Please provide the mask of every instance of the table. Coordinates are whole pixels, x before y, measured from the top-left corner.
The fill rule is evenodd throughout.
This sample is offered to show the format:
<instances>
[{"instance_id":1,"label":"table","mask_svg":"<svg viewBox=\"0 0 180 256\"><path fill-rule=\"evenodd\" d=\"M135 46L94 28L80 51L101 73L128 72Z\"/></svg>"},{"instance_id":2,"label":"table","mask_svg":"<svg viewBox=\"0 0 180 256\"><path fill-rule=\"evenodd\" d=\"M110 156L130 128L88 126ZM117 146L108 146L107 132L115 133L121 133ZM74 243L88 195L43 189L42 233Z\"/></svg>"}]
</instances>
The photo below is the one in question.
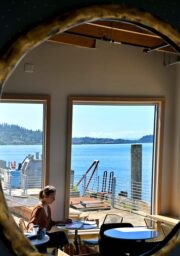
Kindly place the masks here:
<instances>
[{"instance_id":1,"label":"table","mask_svg":"<svg viewBox=\"0 0 180 256\"><path fill-rule=\"evenodd\" d=\"M143 254L145 252L157 244L153 241L145 241L159 236L159 232L153 229L148 229L145 227L125 227L121 228L115 228L107 230L104 233L104 240L103 251L105 251L105 255L116 255L115 251L119 250L120 255L125 255L127 254L135 256ZM108 248L111 247L110 249Z\"/></svg>"},{"instance_id":2,"label":"table","mask_svg":"<svg viewBox=\"0 0 180 256\"><path fill-rule=\"evenodd\" d=\"M112 238L118 239L135 240L139 240L143 241L144 240L151 239L155 238L159 236L159 232L157 230L149 229L141 227L129 227L125 228L126 227L122 228L115 228L107 230L104 233L105 236Z\"/></svg>"},{"instance_id":3,"label":"table","mask_svg":"<svg viewBox=\"0 0 180 256\"><path fill-rule=\"evenodd\" d=\"M36 246L42 245L46 243L50 240L49 235L48 237L47 233L43 239L37 239L37 236L34 236L34 233L32 236L29 232L28 234L25 234L25 235L35 247Z\"/></svg>"},{"instance_id":4,"label":"table","mask_svg":"<svg viewBox=\"0 0 180 256\"><path fill-rule=\"evenodd\" d=\"M50 238L49 237L48 235L44 235L46 236L42 239L35 239L31 240L31 243L36 246L42 245L48 242Z\"/></svg>"},{"instance_id":5,"label":"table","mask_svg":"<svg viewBox=\"0 0 180 256\"><path fill-rule=\"evenodd\" d=\"M75 252L77 256L79 254L78 241L78 230L80 230L93 229L97 227L97 225L95 221L94 222L92 221L72 221L74 222L65 225L65 229L69 230L72 229L70 230L75 230L74 239L74 243L76 252ZM57 225L56 225L57 227L59 226Z\"/></svg>"}]
</instances>

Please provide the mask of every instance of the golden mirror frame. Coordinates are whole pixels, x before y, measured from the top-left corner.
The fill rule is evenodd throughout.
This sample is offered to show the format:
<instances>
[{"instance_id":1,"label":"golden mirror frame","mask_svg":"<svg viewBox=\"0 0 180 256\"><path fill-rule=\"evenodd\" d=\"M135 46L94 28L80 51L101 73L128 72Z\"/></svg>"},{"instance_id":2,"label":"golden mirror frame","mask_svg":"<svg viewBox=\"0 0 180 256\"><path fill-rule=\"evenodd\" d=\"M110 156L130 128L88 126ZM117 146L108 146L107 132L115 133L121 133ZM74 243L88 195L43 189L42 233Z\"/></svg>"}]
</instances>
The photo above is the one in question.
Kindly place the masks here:
<instances>
[{"instance_id":1,"label":"golden mirror frame","mask_svg":"<svg viewBox=\"0 0 180 256\"><path fill-rule=\"evenodd\" d=\"M0 60L0 84L1 94L2 94L4 86L9 77L20 61L28 52L30 50L39 45L51 37L67 30L74 26L75 26L84 22L91 22L100 19L117 19L134 23L151 28L165 36L178 46L180 45L180 33L170 25L156 18L147 12L144 12L134 8L128 8L121 5L96 5L75 10L66 13L62 13L50 22L44 23L28 32L24 35L20 37L14 43L2 57ZM0 225L7 240L11 243L14 254L20 256L38 256L43 255L36 251L35 247L25 238L16 224L8 208L3 192L1 184L0 185ZM173 243L171 243L155 255L168 255L168 253L179 242L177 238Z\"/></svg>"}]
</instances>

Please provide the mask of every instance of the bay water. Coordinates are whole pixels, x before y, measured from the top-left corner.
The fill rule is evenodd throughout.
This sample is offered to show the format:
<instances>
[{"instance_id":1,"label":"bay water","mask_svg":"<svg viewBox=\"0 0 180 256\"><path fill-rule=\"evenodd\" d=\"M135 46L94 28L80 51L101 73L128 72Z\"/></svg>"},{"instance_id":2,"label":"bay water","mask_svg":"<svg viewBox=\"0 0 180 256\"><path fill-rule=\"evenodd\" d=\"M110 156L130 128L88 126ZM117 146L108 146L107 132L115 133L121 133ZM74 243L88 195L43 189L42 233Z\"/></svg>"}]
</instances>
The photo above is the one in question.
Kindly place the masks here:
<instances>
[{"instance_id":1,"label":"bay water","mask_svg":"<svg viewBox=\"0 0 180 256\"><path fill-rule=\"evenodd\" d=\"M100 177L101 182L105 170L107 173L107 180L111 172L113 172L115 177L116 177L118 186L117 193L121 191L126 191L130 194L131 184L131 144L88 144L84 145L72 145L71 170L74 170L74 184L78 183L78 182L87 171L92 164L95 159L99 161L98 167L94 175L94 178ZM41 156L42 152L42 145L0 145L0 160L4 160L8 163L9 162L16 161L17 164L22 162L28 154L35 155L37 151ZM143 143L142 146L142 200L150 202L151 198L152 169L152 157L153 143ZM95 179L92 179L89 185L89 190L93 186L99 186L97 190L101 190L102 183L100 182L95 184ZM87 179L90 179L93 169L92 167L87 176Z\"/></svg>"},{"instance_id":2,"label":"bay water","mask_svg":"<svg viewBox=\"0 0 180 256\"><path fill-rule=\"evenodd\" d=\"M34 155L35 157L36 152L40 154L41 156L42 152L42 145L0 145L0 160L2 160L6 161L7 165L8 165L9 162L13 162L16 161L17 165L23 161L27 155Z\"/></svg>"},{"instance_id":3,"label":"bay water","mask_svg":"<svg viewBox=\"0 0 180 256\"><path fill-rule=\"evenodd\" d=\"M131 192L131 144L90 144L88 145L72 145L72 151L71 170L74 170L74 174L75 178L74 182L75 184L79 182L81 178L91 165L94 160L99 160L98 168L94 176L97 175L100 177L100 182L95 184L94 180L92 181L88 188L94 190L93 186L99 186L98 189L102 192L102 183L104 171L107 171L107 187L108 185L108 181L110 178L110 173L113 172L116 178L116 182L117 186L116 193L117 194L121 191L126 191L129 195ZM142 146L142 200L149 202L151 201L151 195L152 173L152 157L153 143L143 143ZM87 176L86 184L90 178L93 170L93 167Z\"/></svg>"}]
</instances>

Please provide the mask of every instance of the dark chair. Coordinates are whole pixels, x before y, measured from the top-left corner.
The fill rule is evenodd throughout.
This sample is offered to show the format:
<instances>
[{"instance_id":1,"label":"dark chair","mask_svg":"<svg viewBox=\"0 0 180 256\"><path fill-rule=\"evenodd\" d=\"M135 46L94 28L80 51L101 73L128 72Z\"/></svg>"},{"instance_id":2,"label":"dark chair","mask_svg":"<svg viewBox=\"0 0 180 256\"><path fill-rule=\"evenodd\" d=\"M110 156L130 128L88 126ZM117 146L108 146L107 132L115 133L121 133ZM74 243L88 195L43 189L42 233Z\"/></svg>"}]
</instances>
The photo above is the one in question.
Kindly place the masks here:
<instances>
[{"instance_id":1,"label":"dark chair","mask_svg":"<svg viewBox=\"0 0 180 256\"><path fill-rule=\"evenodd\" d=\"M179 242L175 243L178 237L178 241L180 238L180 222L178 222L164 239L148 250L141 254L139 255L142 256L148 256L153 255L156 253L160 253L157 255L169 255L171 256L180 255L179 253L180 249L179 246ZM162 252L161 254L161 250L163 250Z\"/></svg>"},{"instance_id":2,"label":"dark chair","mask_svg":"<svg viewBox=\"0 0 180 256\"><path fill-rule=\"evenodd\" d=\"M126 255L126 253L129 253L129 248L130 248L129 244L129 240L125 240L113 239L104 235L104 232L109 229L116 228L128 227L132 227L134 226L130 223L125 223L121 222L123 223L106 223L102 224L100 230L99 247L100 255L103 256L116 256L118 251L118 256L122 255Z\"/></svg>"},{"instance_id":3,"label":"dark chair","mask_svg":"<svg viewBox=\"0 0 180 256\"><path fill-rule=\"evenodd\" d=\"M63 249L64 246L69 245L69 242L67 237L64 231L57 231L55 232L50 233L48 232L46 233L49 235L50 239L46 244L37 246L35 247L37 248L39 252L45 253L47 252L47 248L62 249Z\"/></svg>"}]
</instances>

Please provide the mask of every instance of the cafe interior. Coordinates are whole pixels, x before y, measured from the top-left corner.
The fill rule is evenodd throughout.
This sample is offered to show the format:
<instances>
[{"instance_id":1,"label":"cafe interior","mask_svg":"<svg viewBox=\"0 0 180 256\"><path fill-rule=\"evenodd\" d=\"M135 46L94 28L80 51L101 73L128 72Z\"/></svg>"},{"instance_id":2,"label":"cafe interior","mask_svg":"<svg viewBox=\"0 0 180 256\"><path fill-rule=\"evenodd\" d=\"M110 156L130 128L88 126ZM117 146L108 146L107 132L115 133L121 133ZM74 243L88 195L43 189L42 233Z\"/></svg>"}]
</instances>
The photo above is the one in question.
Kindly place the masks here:
<instances>
[{"instance_id":1,"label":"cafe interior","mask_svg":"<svg viewBox=\"0 0 180 256\"><path fill-rule=\"evenodd\" d=\"M157 123L155 169L153 188L153 195L151 216L147 217L153 232L157 232L158 222L171 225L172 230L160 241L156 239L156 233L151 234L150 242L142 238L131 239L129 234L124 238L113 237L115 231L109 233L99 227L96 244L87 243L87 239L91 240L93 232L85 237L80 237L81 243L86 240L86 244L92 251L84 253L76 249L73 253L69 250L65 251L58 249L56 255L178 255L180 207L179 200L180 190L179 186L180 176L180 164L179 160L180 148L180 27L179 19L180 7L179 1L121 1L97 0L79 1L66 0L60 1L24 1L18 2L9 0L0 2L1 35L0 40L0 78L1 100L13 99L34 101L38 99L46 102L45 166L44 185L53 184L57 189L56 201L52 207L53 216L57 219L70 218L69 207L69 199L72 120L72 102L129 102L158 103L159 109ZM24 236L16 225L10 213L1 188L0 213L1 236L0 247L4 252L9 245L13 250L2 255L41 255L31 243ZM122 227L123 221L118 221L121 225L110 226L110 230ZM143 230L139 230L134 227L134 234ZM123 225L129 230L133 227Z\"/></svg>"}]
</instances>

